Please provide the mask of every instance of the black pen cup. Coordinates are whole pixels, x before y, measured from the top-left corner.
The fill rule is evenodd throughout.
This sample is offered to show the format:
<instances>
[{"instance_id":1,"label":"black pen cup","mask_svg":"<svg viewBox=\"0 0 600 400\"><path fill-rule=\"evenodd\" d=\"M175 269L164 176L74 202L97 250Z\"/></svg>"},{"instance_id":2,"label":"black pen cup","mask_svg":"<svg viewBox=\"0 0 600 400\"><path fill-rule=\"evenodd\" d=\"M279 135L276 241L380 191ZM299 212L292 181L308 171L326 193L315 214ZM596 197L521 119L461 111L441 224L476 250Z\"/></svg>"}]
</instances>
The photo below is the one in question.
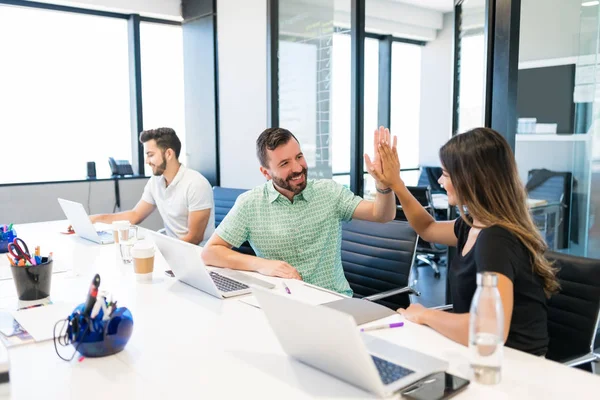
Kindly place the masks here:
<instances>
[{"instance_id":1,"label":"black pen cup","mask_svg":"<svg viewBox=\"0 0 600 400\"><path fill-rule=\"evenodd\" d=\"M39 265L31 266L11 266L11 270L16 288L19 300L25 300L25 301L42 299L48 297L50 294L53 260L49 260L47 257L43 257L42 261Z\"/></svg>"}]
</instances>

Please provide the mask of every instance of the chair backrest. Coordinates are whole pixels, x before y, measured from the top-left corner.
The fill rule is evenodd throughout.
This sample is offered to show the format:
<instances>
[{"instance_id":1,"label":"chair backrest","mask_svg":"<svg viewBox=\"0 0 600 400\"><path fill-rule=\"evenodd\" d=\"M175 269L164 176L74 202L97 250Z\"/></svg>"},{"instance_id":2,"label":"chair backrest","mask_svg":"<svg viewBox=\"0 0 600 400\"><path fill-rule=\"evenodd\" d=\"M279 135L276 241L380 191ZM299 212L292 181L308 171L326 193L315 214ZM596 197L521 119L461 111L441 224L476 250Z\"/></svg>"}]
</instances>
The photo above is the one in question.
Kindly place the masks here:
<instances>
[{"instance_id":1,"label":"chair backrest","mask_svg":"<svg viewBox=\"0 0 600 400\"><path fill-rule=\"evenodd\" d=\"M435 218L435 211L433 207L433 202L430 187L426 186L407 186L408 190L431 215ZM446 252L446 248L438 248L432 243L426 241L419 237L417 251L425 253L442 254ZM395 219L401 221L408 221L402 209L398 206ZM396 197L397 206L400 204L398 198Z\"/></svg>"},{"instance_id":2,"label":"chair backrest","mask_svg":"<svg viewBox=\"0 0 600 400\"><path fill-rule=\"evenodd\" d=\"M215 186L213 189L214 202L215 206L215 228L218 227L235 203L239 195L247 191L246 189L238 189ZM244 254L256 255L249 243L246 242L238 248L233 249Z\"/></svg>"},{"instance_id":3,"label":"chair backrest","mask_svg":"<svg viewBox=\"0 0 600 400\"><path fill-rule=\"evenodd\" d=\"M422 206L428 209L428 211L433 210L433 202L431 192L431 188L428 186L407 186L407 188L412 195L417 199ZM396 201L399 206L400 203L396 196Z\"/></svg>"},{"instance_id":4,"label":"chair backrest","mask_svg":"<svg viewBox=\"0 0 600 400\"><path fill-rule=\"evenodd\" d=\"M563 210L561 210L561 221L558 230L558 248L565 248L569 247L571 224L571 214L573 214L573 219L575 222L578 216L573 213L572 201L573 185L573 178L571 172L562 172L552 171L545 169L536 169L528 171L528 180L526 187L528 198L546 200L550 202L560 202L563 206ZM576 232L577 228L572 230Z\"/></svg>"},{"instance_id":5,"label":"chair backrest","mask_svg":"<svg viewBox=\"0 0 600 400\"><path fill-rule=\"evenodd\" d=\"M430 186L432 193L447 193L444 189L438 182L439 179L443 172L441 167L426 166L422 166L421 169L417 186Z\"/></svg>"},{"instance_id":6,"label":"chair backrest","mask_svg":"<svg viewBox=\"0 0 600 400\"><path fill-rule=\"evenodd\" d=\"M219 226L219 225L233 206L239 195L247 191L246 189L241 189L227 188L216 186L213 189L214 202L215 206L215 228Z\"/></svg>"},{"instance_id":7,"label":"chair backrest","mask_svg":"<svg viewBox=\"0 0 600 400\"><path fill-rule=\"evenodd\" d=\"M342 224L342 234L341 257L345 275L357 298L408 286L411 268L414 260L418 236L407 222L393 221L386 224L356 220ZM407 294L393 296L377 302L394 309L408 306L410 301Z\"/></svg>"},{"instance_id":8,"label":"chair backrest","mask_svg":"<svg viewBox=\"0 0 600 400\"><path fill-rule=\"evenodd\" d=\"M559 269L558 278L561 285L560 293L553 296L548 303L548 328L550 340L548 352L546 357L555 361L563 361L590 353L598 326L600 307L600 260L573 256L555 252L547 252L546 257L551 261L555 262L554 266Z\"/></svg>"}]
</instances>

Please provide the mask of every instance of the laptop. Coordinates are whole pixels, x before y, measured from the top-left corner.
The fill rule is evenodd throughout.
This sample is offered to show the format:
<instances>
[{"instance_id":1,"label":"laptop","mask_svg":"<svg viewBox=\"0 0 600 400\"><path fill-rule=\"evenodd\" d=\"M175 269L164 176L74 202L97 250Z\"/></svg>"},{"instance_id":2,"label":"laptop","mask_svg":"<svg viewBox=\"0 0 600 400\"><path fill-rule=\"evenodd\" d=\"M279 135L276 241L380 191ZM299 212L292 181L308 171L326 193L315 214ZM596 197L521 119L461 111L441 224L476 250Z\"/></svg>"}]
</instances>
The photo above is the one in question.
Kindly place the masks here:
<instances>
[{"instance_id":1,"label":"laptop","mask_svg":"<svg viewBox=\"0 0 600 400\"><path fill-rule=\"evenodd\" d=\"M223 275L214 271L209 271L206 267L201 258L202 247L149 230L145 230L146 237L154 241L175 275L177 279L186 284L211 295L218 298L226 298L251 293L251 289L249 285L238 280ZM274 285L264 282L274 287ZM254 281L258 278L252 278Z\"/></svg>"},{"instance_id":2,"label":"laptop","mask_svg":"<svg viewBox=\"0 0 600 400\"><path fill-rule=\"evenodd\" d=\"M362 389L382 397L390 396L395 392L435 372L446 371L448 363L428 355L393 344L370 335L360 333L352 316L327 307L311 305L291 299L285 296L262 290L253 290L254 295L257 299L285 352L292 357L304 363L336 377Z\"/></svg>"},{"instance_id":3,"label":"laptop","mask_svg":"<svg viewBox=\"0 0 600 400\"><path fill-rule=\"evenodd\" d=\"M97 231L91 221L85 209L82 204L64 199L58 198L58 201L65 215L76 232L80 237L99 244L109 244L114 243L113 232L101 231Z\"/></svg>"}]
</instances>

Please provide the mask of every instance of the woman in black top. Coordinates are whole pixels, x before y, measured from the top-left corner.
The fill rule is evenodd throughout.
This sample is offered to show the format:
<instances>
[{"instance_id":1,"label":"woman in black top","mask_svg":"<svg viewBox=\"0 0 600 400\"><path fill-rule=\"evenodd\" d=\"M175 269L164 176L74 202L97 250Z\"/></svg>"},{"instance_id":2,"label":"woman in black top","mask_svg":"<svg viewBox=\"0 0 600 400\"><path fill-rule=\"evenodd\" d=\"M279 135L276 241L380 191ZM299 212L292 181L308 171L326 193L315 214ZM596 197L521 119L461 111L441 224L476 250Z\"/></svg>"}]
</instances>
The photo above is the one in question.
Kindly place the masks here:
<instances>
[{"instance_id":1,"label":"woman in black top","mask_svg":"<svg viewBox=\"0 0 600 400\"><path fill-rule=\"evenodd\" d=\"M449 204L458 206L462 216L454 221L436 222L409 192L399 176L400 164L396 150L396 137L391 144L388 131L380 140L379 151L372 163L366 156L367 168L382 182L395 192L411 225L422 238L428 241L457 247L458 253L450 266L448 274L453 302L453 313L428 309L416 303L397 311L411 321L427 325L456 342L468 345L470 303L476 289L476 273L487 271L497 273L499 290L505 315L504 339L507 346L537 355L545 355L548 343L546 298L558 290L555 271L543 255L546 245L534 225L527 206L525 189L518 176L513 154L507 143L501 135L489 128L477 128L453 137L439 151L443 172L439 182L447 191ZM378 162L381 167L381 174L374 167Z\"/></svg>"}]
</instances>

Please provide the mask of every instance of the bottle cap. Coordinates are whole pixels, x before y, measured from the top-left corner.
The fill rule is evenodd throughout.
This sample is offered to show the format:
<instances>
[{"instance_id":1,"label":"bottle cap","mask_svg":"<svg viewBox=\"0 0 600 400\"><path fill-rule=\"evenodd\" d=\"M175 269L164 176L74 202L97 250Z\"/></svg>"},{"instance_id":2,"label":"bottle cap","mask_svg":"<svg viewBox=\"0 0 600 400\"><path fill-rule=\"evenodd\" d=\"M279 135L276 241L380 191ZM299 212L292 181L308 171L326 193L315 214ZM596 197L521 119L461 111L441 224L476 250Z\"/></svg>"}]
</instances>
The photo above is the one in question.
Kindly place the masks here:
<instances>
[{"instance_id":1,"label":"bottle cap","mask_svg":"<svg viewBox=\"0 0 600 400\"><path fill-rule=\"evenodd\" d=\"M493 287L497 287L497 283L498 279L497 275L495 273L485 272L483 273L477 273L477 276L476 281L478 286Z\"/></svg>"}]
</instances>

